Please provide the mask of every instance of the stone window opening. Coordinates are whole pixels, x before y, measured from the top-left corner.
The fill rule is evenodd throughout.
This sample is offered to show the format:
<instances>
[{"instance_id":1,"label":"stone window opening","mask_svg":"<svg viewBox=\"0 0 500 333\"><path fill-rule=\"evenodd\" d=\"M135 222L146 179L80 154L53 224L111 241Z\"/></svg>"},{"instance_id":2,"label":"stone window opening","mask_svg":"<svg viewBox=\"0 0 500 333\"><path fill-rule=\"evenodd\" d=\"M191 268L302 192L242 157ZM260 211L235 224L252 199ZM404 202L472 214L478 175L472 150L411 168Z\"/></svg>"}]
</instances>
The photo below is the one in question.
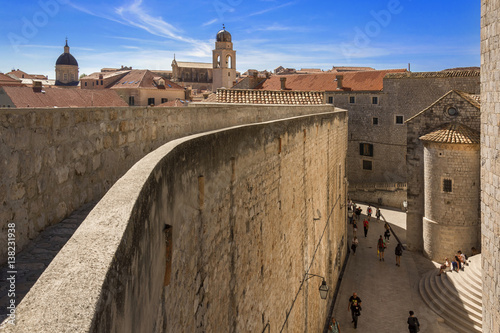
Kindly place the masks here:
<instances>
[{"instance_id":1,"label":"stone window opening","mask_svg":"<svg viewBox=\"0 0 500 333\"><path fill-rule=\"evenodd\" d=\"M450 107L447 107L446 111L447 115L448 115L452 117L454 117L458 116L458 112L457 108L453 106L448 106Z\"/></svg>"},{"instance_id":2,"label":"stone window opening","mask_svg":"<svg viewBox=\"0 0 500 333\"><path fill-rule=\"evenodd\" d=\"M374 105L378 105L379 103L378 97L377 96L373 96L372 99L372 104Z\"/></svg>"},{"instance_id":3,"label":"stone window opening","mask_svg":"<svg viewBox=\"0 0 500 333\"><path fill-rule=\"evenodd\" d=\"M378 125L378 117L373 117L373 125Z\"/></svg>"},{"instance_id":4,"label":"stone window opening","mask_svg":"<svg viewBox=\"0 0 500 333\"><path fill-rule=\"evenodd\" d=\"M360 155L363 156L368 156L373 157L373 144L365 143L360 143Z\"/></svg>"},{"instance_id":5,"label":"stone window opening","mask_svg":"<svg viewBox=\"0 0 500 333\"><path fill-rule=\"evenodd\" d=\"M333 104L333 97L331 96L328 97L328 102L329 104Z\"/></svg>"},{"instance_id":6,"label":"stone window opening","mask_svg":"<svg viewBox=\"0 0 500 333\"><path fill-rule=\"evenodd\" d=\"M443 181L442 186L443 192L447 193L451 193L453 188L452 187L453 184L452 179L448 179L446 177Z\"/></svg>"},{"instance_id":7,"label":"stone window opening","mask_svg":"<svg viewBox=\"0 0 500 333\"><path fill-rule=\"evenodd\" d=\"M372 161L367 160L363 160L363 170L372 170Z\"/></svg>"},{"instance_id":8,"label":"stone window opening","mask_svg":"<svg viewBox=\"0 0 500 333\"><path fill-rule=\"evenodd\" d=\"M148 105L150 106L154 106L155 104L155 98L148 98Z\"/></svg>"},{"instance_id":9,"label":"stone window opening","mask_svg":"<svg viewBox=\"0 0 500 333\"><path fill-rule=\"evenodd\" d=\"M135 104L135 100L134 96L129 96L129 106L134 106Z\"/></svg>"},{"instance_id":10,"label":"stone window opening","mask_svg":"<svg viewBox=\"0 0 500 333\"><path fill-rule=\"evenodd\" d=\"M355 102L355 96L350 96L349 98L349 102L350 104L354 104Z\"/></svg>"},{"instance_id":11,"label":"stone window opening","mask_svg":"<svg viewBox=\"0 0 500 333\"><path fill-rule=\"evenodd\" d=\"M395 123L399 125L402 125L404 122L404 116L400 115L396 115L395 118Z\"/></svg>"}]
</instances>

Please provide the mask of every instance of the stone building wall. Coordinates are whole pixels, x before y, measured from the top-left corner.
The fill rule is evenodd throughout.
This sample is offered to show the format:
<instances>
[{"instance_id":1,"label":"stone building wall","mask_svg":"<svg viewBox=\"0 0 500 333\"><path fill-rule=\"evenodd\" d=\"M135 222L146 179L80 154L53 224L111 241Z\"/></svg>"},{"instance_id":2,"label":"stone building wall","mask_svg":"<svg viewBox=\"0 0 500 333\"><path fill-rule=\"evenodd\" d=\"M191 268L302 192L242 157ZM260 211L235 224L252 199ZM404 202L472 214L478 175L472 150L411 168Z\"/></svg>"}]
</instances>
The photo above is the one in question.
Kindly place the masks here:
<instances>
[{"instance_id":1,"label":"stone building wall","mask_svg":"<svg viewBox=\"0 0 500 333\"><path fill-rule=\"evenodd\" d=\"M480 168L479 145L455 144L441 144L430 142L424 144L425 206L425 212L423 223L424 254L429 258L436 261L443 261L445 257L452 258L459 249L470 256L472 246L480 251L480 216L479 212L480 182ZM452 192L443 192L443 179L448 179L452 181Z\"/></svg>"},{"instance_id":2,"label":"stone building wall","mask_svg":"<svg viewBox=\"0 0 500 333\"><path fill-rule=\"evenodd\" d=\"M350 184L407 182L406 159L406 140L407 136L406 125L396 123L396 116L402 116L405 121L427 107L450 90L454 89L479 95L480 79L478 71L457 71L448 73L443 72L409 73L391 73L386 75L383 81L383 91L358 91L344 92L334 91L325 93L326 102L331 96L334 106L349 110L349 122L348 179ZM373 145L373 156L361 156L359 143L367 143ZM363 159L372 165L372 170L363 169ZM365 197L359 197L357 193L352 192L352 199L365 201ZM376 204L379 195L375 193L372 199L367 202ZM373 104L373 96L378 98L377 104ZM350 104L350 97L354 97L355 102ZM400 198L394 197L389 202L394 202ZM401 202L392 207L400 207ZM377 118L377 124L374 124L374 118Z\"/></svg>"},{"instance_id":3,"label":"stone building wall","mask_svg":"<svg viewBox=\"0 0 500 333\"><path fill-rule=\"evenodd\" d=\"M44 228L60 221L84 203L97 200L136 162L145 155L170 140L195 133L242 124L333 110L331 105L313 107L295 106L278 107L270 106L219 105L215 106L206 105L186 108L151 108L143 107L64 109L0 109L0 154L3 159L0 165L0 202L2 206L0 213L0 262L6 262L7 223L16 222L16 251L20 250Z\"/></svg>"},{"instance_id":4,"label":"stone building wall","mask_svg":"<svg viewBox=\"0 0 500 333\"><path fill-rule=\"evenodd\" d=\"M500 172L498 157L500 148L499 133L500 71L498 64L500 60L500 0L481 0L481 7L481 110L481 187L482 191L481 202L482 237L483 315L483 332L495 332L500 326L500 204L500 186L499 182Z\"/></svg>"},{"instance_id":5,"label":"stone building wall","mask_svg":"<svg viewBox=\"0 0 500 333\"><path fill-rule=\"evenodd\" d=\"M17 327L6 326L6 332L33 331L37 328L53 332L262 332L268 326L270 332L317 332L322 331L347 249L345 167L347 140L347 115L344 110L233 128L177 139L162 146L139 161L108 191L17 308ZM328 300L321 300L318 289L322 279L316 277L301 283L306 272L323 276L330 287Z\"/></svg>"},{"instance_id":6,"label":"stone building wall","mask_svg":"<svg viewBox=\"0 0 500 333\"><path fill-rule=\"evenodd\" d=\"M407 132L407 149L405 165L407 170L407 199L408 203L407 222L407 245L412 250L419 251L423 251L423 220L425 211L424 192L424 150L423 143L419 137L430 132L445 123L455 121L465 125L476 131L480 132L480 116L479 109L463 98L455 92L451 92L437 101L432 102L436 102L413 118L409 119L406 124ZM454 117L449 116L445 110L446 106L455 106L459 112L458 116Z\"/></svg>"}]
</instances>

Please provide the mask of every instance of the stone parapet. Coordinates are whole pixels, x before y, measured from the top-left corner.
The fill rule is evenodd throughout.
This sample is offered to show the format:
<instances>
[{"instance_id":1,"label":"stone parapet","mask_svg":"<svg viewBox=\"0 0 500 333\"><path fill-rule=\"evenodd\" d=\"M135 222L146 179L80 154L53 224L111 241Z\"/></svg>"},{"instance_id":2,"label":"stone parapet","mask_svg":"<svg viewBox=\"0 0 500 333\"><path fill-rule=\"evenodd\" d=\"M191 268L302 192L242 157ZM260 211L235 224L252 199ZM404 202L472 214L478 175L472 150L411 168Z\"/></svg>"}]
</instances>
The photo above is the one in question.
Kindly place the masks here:
<instances>
[{"instance_id":1,"label":"stone parapet","mask_svg":"<svg viewBox=\"0 0 500 333\"><path fill-rule=\"evenodd\" d=\"M16 309L17 326L6 326L4 332L154 332L160 328L165 332L261 332L266 326L273 332L322 331L329 303L319 298L320 278L304 280L305 272L324 276L330 288L328 298L330 302L347 250L345 165L347 146L347 112L337 111L221 130L181 138L168 142L144 157L116 182L92 211Z\"/></svg>"},{"instance_id":2,"label":"stone parapet","mask_svg":"<svg viewBox=\"0 0 500 333\"><path fill-rule=\"evenodd\" d=\"M148 153L171 140L192 134L232 126L315 113L333 111L332 105L312 106L253 106L220 104L216 106L194 106L186 108L136 107L102 108L0 109L0 153L3 159L0 165L0 201L2 205L0 212L0 263L7 261L7 224L13 221L16 225L16 251L20 250L44 228L60 221L84 203L99 200L106 192L131 166Z\"/></svg>"}]
</instances>

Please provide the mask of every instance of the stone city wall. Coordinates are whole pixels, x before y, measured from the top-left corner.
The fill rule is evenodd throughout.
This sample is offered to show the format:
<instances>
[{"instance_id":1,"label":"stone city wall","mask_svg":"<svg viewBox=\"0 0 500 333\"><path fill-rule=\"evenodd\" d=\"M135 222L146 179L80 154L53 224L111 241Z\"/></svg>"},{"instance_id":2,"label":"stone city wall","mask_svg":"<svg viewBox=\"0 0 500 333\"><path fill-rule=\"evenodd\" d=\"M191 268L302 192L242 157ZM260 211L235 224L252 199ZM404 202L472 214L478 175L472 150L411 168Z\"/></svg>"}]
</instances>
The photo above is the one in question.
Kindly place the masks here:
<instances>
[{"instance_id":1,"label":"stone city wall","mask_svg":"<svg viewBox=\"0 0 500 333\"><path fill-rule=\"evenodd\" d=\"M200 105L195 107L181 108L150 108L146 107L59 109L0 109L0 155L2 159L0 166L0 202L2 206L0 213L0 263L7 260L7 224L13 221L16 225L16 251L20 250L44 228L60 221L84 203L99 200L118 178L122 176L133 164L148 153L170 140L192 134L224 127L332 110L329 105L315 107L291 106L282 107L268 106Z\"/></svg>"},{"instance_id":2,"label":"stone city wall","mask_svg":"<svg viewBox=\"0 0 500 333\"><path fill-rule=\"evenodd\" d=\"M271 332L322 331L347 249L345 209L346 197L345 165L347 142L347 115L344 110L253 125L243 126L174 140L160 147L139 161L109 190L18 306L16 327L7 326L5 332L261 332L268 327ZM319 298L320 278L315 277L301 284L306 272L324 276L330 289L328 300Z\"/></svg>"},{"instance_id":3,"label":"stone city wall","mask_svg":"<svg viewBox=\"0 0 500 333\"><path fill-rule=\"evenodd\" d=\"M481 123L481 191L482 250L483 304L483 322L482 327L484 332L496 332L500 326L500 203L500 165L498 159L500 147L499 132L500 115L499 111L500 95L500 69L498 65L500 58L500 0L481 0Z\"/></svg>"},{"instance_id":4,"label":"stone city wall","mask_svg":"<svg viewBox=\"0 0 500 333\"><path fill-rule=\"evenodd\" d=\"M404 210L403 202L406 200L406 183L369 183L367 184L350 184L348 189L349 197L354 202L362 202L371 204L376 207L385 206Z\"/></svg>"}]
</instances>

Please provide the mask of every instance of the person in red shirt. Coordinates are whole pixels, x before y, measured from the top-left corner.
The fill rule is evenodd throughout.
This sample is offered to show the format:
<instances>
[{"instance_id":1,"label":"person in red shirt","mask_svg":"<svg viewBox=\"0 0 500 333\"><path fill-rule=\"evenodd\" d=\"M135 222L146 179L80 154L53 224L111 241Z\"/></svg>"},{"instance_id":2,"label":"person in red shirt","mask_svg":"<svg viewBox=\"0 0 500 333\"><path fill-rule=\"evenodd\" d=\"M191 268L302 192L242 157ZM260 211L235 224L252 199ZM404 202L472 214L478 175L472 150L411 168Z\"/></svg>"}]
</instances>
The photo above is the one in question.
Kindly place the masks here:
<instances>
[{"instance_id":1,"label":"person in red shirt","mask_svg":"<svg viewBox=\"0 0 500 333\"><path fill-rule=\"evenodd\" d=\"M369 223L367 219L365 218L363 222L364 230L365 239L367 237L367 233L369 228Z\"/></svg>"}]
</instances>

